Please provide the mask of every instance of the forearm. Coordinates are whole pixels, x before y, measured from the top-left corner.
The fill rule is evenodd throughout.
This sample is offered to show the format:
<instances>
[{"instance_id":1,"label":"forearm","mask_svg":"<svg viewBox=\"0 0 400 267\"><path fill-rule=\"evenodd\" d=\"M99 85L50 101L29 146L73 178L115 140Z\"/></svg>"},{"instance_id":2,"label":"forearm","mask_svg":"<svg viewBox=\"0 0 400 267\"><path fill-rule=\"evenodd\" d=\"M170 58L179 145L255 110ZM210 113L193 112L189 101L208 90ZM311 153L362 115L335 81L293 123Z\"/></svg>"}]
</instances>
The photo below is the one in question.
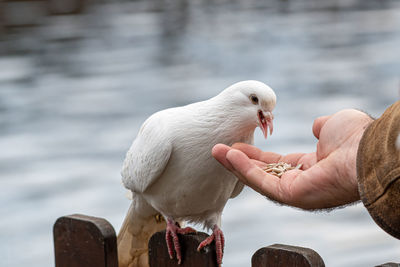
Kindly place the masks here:
<instances>
[{"instance_id":1,"label":"forearm","mask_svg":"<svg viewBox=\"0 0 400 267\"><path fill-rule=\"evenodd\" d=\"M384 114L378 119L371 123L365 131L359 145L357 157L357 174L360 196L363 203L376 223L387 232L396 238L400 238L400 150L396 147L396 143L400 130L400 100L386 110Z\"/></svg>"}]
</instances>

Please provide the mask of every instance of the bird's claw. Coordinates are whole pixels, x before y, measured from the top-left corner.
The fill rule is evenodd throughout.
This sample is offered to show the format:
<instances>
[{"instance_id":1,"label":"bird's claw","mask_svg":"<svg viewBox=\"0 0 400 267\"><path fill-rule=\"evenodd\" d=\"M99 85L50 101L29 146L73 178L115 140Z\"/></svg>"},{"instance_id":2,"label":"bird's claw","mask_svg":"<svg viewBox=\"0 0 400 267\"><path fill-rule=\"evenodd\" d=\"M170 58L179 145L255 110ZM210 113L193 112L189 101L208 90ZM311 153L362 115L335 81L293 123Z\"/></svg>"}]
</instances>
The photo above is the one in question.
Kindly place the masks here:
<instances>
[{"instance_id":1,"label":"bird's claw","mask_svg":"<svg viewBox=\"0 0 400 267\"><path fill-rule=\"evenodd\" d=\"M199 251L205 247L205 246L210 245L214 240L215 242L216 254L217 258L217 262L218 266L221 266L222 262L224 247L225 241L224 236L222 231L218 226L214 226L213 232L211 235L201 242L197 249Z\"/></svg>"},{"instance_id":2,"label":"bird's claw","mask_svg":"<svg viewBox=\"0 0 400 267\"><path fill-rule=\"evenodd\" d=\"M171 260L172 259L174 258L174 251L175 251L177 259L178 259L178 264L181 264L182 258L181 249L178 237L177 233L178 234L183 234L194 233L198 232L194 229L190 227L181 228L178 226L172 221L168 220L166 230L166 237L165 235L169 255Z\"/></svg>"}]
</instances>

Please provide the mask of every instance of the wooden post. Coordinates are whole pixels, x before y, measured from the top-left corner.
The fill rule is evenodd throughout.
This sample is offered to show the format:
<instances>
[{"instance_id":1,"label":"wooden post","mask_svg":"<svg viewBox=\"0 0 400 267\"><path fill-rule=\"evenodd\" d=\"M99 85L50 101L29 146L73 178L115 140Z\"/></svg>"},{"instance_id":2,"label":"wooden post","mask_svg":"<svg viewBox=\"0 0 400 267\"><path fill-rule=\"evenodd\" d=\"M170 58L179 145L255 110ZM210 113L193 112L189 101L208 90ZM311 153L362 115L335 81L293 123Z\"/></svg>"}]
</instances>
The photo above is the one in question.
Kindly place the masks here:
<instances>
[{"instance_id":1,"label":"wooden post","mask_svg":"<svg viewBox=\"0 0 400 267\"><path fill-rule=\"evenodd\" d=\"M207 233L199 232L195 234L178 235L182 253L182 262L179 266L176 258L170 259L167 248L165 237L165 231L155 233L150 239L149 244L149 263L150 267L217 267L215 248L214 242L209 246L205 247L200 253L196 250L201 241L208 237Z\"/></svg>"},{"instance_id":2,"label":"wooden post","mask_svg":"<svg viewBox=\"0 0 400 267\"><path fill-rule=\"evenodd\" d=\"M324 267L325 265L322 259L318 253L311 249L307 248L292 246L277 244L275 244L270 246L259 249L252 257L252 267L278 267L285 266L308 267Z\"/></svg>"},{"instance_id":3,"label":"wooden post","mask_svg":"<svg viewBox=\"0 0 400 267\"><path fill-rule=\"evenodd\" d=\"M55 257L55 267L118 267L117 248L116 237L115 232L111 224L104 219L82 215L73 215L61 217L55 222L53 230L54 237Z\"/></svg>"}]
</instances>

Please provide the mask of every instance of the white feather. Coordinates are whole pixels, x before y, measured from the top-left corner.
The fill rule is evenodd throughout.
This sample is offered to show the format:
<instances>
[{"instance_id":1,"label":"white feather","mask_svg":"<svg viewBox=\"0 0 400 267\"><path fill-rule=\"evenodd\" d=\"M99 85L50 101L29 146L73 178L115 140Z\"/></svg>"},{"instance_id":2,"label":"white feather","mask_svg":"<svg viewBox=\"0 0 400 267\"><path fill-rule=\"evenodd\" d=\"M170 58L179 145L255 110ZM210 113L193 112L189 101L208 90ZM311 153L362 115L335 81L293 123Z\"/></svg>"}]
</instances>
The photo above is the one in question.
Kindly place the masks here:
<instances>
[{"instance_id":1,"label":"white feather","mask_svg":"<svg viewBox=\"0 0 400 267\"><path fill-rule=\"evenodd\" d=\"M253 143L254 131L258 124L257 111L260 109L271 112L275 105L276 97L271 88L261 82L253 81L243 81L230 86L218 95L208 100L181 107L173 108L161 111L154 114L145 121L127 154L124 163L122 172L123 182L126 187L146 201L150 206L167 218L172 218L177 221L184 220L199 223L210 229L215 224L220 225L222 211L228 199L239 194L243 187L238 181L236 177L222 167L211 155L211 149L215 144L220 143L231 145L236 142ZM256 94L260 100L257 106L249 100L250 94Z\"/></svg>"}]
</instances>

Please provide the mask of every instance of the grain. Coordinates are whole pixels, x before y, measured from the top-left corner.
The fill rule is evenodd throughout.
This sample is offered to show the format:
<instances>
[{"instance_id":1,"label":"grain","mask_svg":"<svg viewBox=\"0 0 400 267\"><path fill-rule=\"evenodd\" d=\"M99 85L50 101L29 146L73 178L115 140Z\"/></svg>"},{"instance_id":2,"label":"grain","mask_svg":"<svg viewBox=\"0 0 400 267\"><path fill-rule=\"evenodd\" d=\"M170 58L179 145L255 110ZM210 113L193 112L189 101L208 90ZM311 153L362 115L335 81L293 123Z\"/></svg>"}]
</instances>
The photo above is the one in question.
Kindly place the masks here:
<instances>
[{"instance_id":1,"label":"grain","mask_svg":"<svg viewBox=\"0 0 400 267\"><path fill-rule=\"evenodd\" d=\"M295 167L291 166L292 165L284 162L277 162L279 163L274 163L268 164L264 167L262 169L266 172L276 176L280 178L283 174L284 173L287 171L295 169L300 169L302 166L302 164L300 164Z\"/></svg>"}]
</instances>

